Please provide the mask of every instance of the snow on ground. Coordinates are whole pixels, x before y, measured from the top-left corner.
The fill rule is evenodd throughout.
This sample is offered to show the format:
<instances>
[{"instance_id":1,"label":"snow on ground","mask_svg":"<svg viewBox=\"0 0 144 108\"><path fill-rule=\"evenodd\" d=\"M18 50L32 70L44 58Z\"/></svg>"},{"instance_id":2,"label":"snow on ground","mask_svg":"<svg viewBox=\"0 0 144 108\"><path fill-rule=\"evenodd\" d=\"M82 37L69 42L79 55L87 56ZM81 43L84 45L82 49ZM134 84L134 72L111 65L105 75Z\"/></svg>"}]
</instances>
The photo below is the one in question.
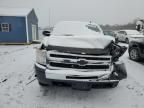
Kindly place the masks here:
<instances>
[{"instance_id":1,"label":"snow on ground","mask_svg":"<svg viewBox=\"0 0 144 108\"><path fill-rule=\"evenodd\" d=\"M72 107L79 108L122 108L120 107L127 108L144 108L144 102L143 104L144 96L144 78L143 80L144 72L144 62L136 62L129 60L128 56L128 52L126 52L124 56L122 58L126 64L128 73L128 78L124 80L122 80L117 88L109 89L111 88L103 88L99 87L95 88L90 91L81 91L73 90L69 87L60 86L40 87L38 84L37 80L36 80L29 84L28 83L34 79L34 72L33 65L35 61L35 50L33 47L37 46L35 45L30 45L26 46L20 45L22 46L0 46L0 108L40 108L74 108ZM126 44L122 44L120 45L124 45Z\"/></svg>"}]
</instances>

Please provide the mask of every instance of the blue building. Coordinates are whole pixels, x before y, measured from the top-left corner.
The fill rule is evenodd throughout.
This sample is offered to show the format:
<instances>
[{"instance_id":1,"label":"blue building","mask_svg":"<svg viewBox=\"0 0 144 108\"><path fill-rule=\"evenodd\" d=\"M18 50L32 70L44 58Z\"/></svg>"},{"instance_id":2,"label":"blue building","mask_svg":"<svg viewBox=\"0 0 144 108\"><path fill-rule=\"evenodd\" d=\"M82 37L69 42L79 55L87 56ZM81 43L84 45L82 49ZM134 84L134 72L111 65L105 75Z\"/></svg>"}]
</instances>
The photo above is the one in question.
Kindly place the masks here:
<instances>
[{"instance_id":1,"label":"blue building","mask_svg":"<svg viewBox=\"0 0 144 108\"><path fill-rule=\"evenodd\" d=\"M38 39L38 19L35 13L34 9L22 8L0 8L0 45L1 43L12 44L22 44L26 43L28 44L32 42L33 41Z\"/></svg>"}]
</instances>

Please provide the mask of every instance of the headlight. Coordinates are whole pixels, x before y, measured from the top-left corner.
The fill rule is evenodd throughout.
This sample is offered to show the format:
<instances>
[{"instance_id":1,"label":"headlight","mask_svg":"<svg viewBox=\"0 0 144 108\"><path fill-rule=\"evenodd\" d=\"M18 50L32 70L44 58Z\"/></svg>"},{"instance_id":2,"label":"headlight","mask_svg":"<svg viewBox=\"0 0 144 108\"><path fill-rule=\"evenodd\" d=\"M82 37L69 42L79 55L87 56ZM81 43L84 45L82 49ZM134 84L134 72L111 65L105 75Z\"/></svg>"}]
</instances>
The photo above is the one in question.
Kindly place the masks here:
<instances>
[{"instance_id":1,"label":"headlight","mask_svg":"<svg viewBox=\"0 0 144 108\"><path fill-rule=\"evenodd\" d=\"M38 49L36 49L36 62L43 65L46 65L46 50Z\"/></svg>"}]
</instances>

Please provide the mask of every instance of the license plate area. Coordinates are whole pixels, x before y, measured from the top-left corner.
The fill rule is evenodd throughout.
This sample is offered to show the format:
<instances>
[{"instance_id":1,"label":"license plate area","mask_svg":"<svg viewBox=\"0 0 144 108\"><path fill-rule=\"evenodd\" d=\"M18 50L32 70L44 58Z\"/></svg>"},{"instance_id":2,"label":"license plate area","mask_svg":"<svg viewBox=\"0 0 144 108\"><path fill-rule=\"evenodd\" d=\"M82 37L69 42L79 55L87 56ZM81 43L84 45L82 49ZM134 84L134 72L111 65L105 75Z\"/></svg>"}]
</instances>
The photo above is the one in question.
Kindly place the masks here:
<instances>
[{"instance_id":1,"label":"license plate area","mask_svg":"<svg viewBox=\"0 0 144 108\"><path fill-rule=\"evenodd\" d=\"M72 83L72 88L78 90L85 90L86 91L91 89L92 85L91 83L85 82L74 82L76 83Z\"/></svg>"}]
</instances>

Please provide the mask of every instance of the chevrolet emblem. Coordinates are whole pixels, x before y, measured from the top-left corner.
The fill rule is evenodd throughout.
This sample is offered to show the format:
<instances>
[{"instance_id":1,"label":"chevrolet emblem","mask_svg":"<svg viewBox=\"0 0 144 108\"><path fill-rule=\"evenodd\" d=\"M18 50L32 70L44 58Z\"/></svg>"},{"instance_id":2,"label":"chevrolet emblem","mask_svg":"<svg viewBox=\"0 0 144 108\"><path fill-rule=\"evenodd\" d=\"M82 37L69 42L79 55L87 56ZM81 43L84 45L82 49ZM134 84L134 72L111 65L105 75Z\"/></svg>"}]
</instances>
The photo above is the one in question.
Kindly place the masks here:
<instances>
[{"instance_id":1,"label":"chevrolet emblem","mask_svg":"<svg viewBox=\"0 0 144 108\"><path fill-rule=\"evenodd\" d=\"M85 66L87 64L89 64L87 63L89 62L84 59L79 59L77 62L78 65L81 66Z\"/></svg>"}]
</instances>

